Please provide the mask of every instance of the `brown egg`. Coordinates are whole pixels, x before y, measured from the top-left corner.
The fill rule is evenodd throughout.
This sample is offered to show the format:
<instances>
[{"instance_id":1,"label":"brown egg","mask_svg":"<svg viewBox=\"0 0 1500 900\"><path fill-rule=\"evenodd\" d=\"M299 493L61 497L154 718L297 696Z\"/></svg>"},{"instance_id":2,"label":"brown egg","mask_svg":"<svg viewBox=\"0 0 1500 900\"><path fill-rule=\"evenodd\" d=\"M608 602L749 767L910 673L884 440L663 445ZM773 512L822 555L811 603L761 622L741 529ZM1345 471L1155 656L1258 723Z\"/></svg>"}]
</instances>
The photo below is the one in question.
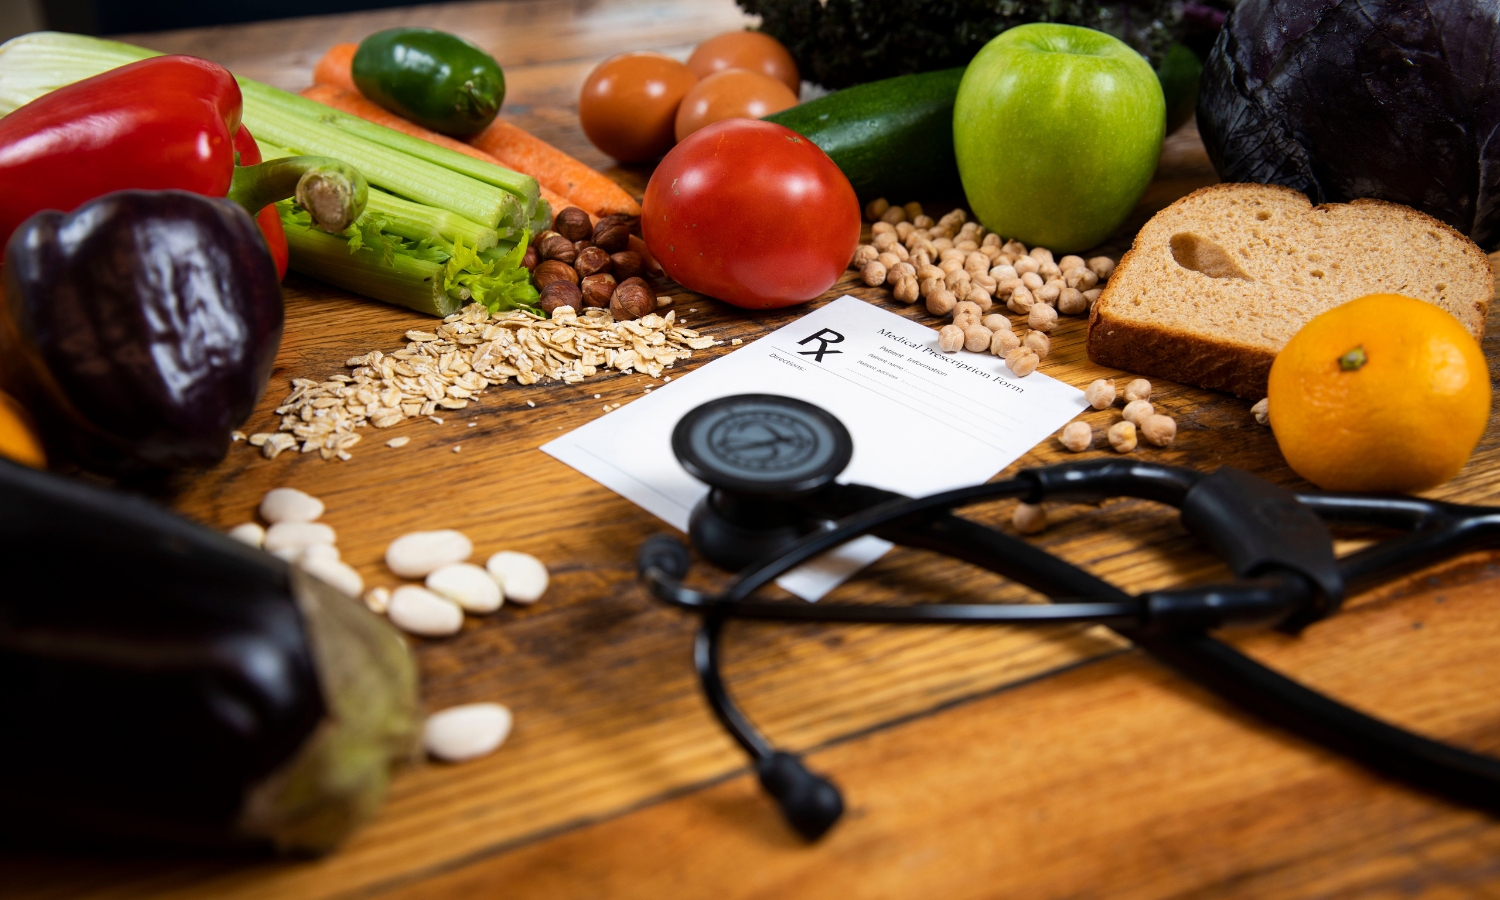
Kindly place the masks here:
<instances>
[{"instance_id":1,"label":"brown egg","mask_svg":"<svg viewBox=\"0 0 1500 900\"><path fill-rule=\"evenodd\" d=\"M648 52L621 54L603 62L588 76L579 97L579 117L584 132L596 147L619 160L629 162L645 161L661 155L673 147L675 117L681 100L697 82L697 77L683 64L663 54Z\"/></svg>"},{"instance_id":2,"label":"brown egg","mask_svg":"<svg viewBox=\"0 0 1500 900\"><path fill-rule=\"evenodd\" d=\"M701 127L730 118L760 118L796 105L797 98L785 84L767 75L744 69L728 69L701 79L683 98L676 115L675 132L678 142Z\"/></svg>"},{"instance_id":3,"label":"brown egg","mask_svg":"<svg viewBox=\"0 0 1500 900\"><path fill-rule=\"evenodd\" d=\"M760 72L775 78L788 86L795 96L800 95L800 79L797 66L791 55L779 41L760 32L736 31L720 34L699 44L685 65L700 79L727 69L740 68Z\"/></svg>"}]
</instances>

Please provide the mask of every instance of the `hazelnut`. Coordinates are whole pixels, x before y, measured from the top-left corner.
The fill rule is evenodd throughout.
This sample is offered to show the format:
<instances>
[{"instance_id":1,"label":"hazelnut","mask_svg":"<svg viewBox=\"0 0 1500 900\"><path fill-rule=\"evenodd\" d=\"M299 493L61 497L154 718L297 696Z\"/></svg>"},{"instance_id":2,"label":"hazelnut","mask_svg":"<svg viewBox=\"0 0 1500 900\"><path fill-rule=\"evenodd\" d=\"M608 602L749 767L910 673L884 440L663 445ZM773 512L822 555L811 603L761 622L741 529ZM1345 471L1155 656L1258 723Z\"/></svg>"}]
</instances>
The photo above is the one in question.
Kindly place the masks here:
<instances>
[{"instance_id":1,"label":"hazelnut","mask_svg":"<svg viewBox=\"0 0 1500 900\"><path fill-rule=\"evenodd\" d=\"M617 283L615 276L609 273L603 272L586 276L582 279L581 286L582 298L584 306L596 308L608 308Z\"/></svg>"},{"instance_id":2,"label":"hazelnut","mask_svg":"<svg viewBox=\"0 0 1500 900\"><path fill-rule=\"evenodd\" d=\"M1111 426L1107 434L1108 439L1111 445L1117 452L1124 453L1130 452L1136 448L1137 444L1136 426L1129 421L1120 421Z\"/></svg>"},{"instance_id":3,"label":"hazelnut","mask_svg":"<svg viewBox=\"0 0 1500 900\"><path fill-rule=\"evenodd\" d=\"M579 279L577 271L569 263L556 260L547 260L540 263L533 272L533 279L539 290L545 289L548 284L558 281L566 281L576 286Z\"/></svg>"},{"instance_id":4,"label":"hazelnut","mask_svg":"<svg viewBox=\"0 0 1500 900\"><path fill-rule=\"evenodd\" d=\"M988 349L992 340L992 332L976 322L967 326L963 329L964 337L964 349L973 352L982 352Z\"/></svg>"},{"instance_id":5,"label":"hazelnut","mask_svg":"<svg viewBox=\"0 0 1500 900\"><path fill-rule=\"evenodd\" d=\"M1113 379L1097 379L1089 385L1085 392L1085 397L1091 407L1097 410L1106 409L1112 405L1116 397L1116 390Z\"/></svg>"},{"instance_id":6,"label":"hazelnut","mask_svg":"<svg viewBox=\"0 0 1500 900\"><path fill-rule=\"evenodd\" d=\"M1045 512L1042 506L1022 502L1017 504L1012 517L1012 523L1017 532L1021 534L1036 534L1045 530L1047 523Z\"/></svg>"},{"instance_id":7,"label":"hazelnut","mask_svg":"<svg viewBox=\"0 0 1500 900\"><path fill-rule=\"evenodd\" d=\"M572 242L560 234L554 232L538 244L539 256L545 260L557 260L564 263L573 263L577 256L577 252Z\"/></svg>"},{"instance_id":8,"label":"hazelnut","mask_svg":"<svg viewBox=\"0 0 1500 900\"><path fill-rule=\"evenodd\" d=\"M1094 439L1092 430L1086 422L1074 421L1067 425L1060 434L1060 440L1064 447L1073 452L1082 452L1091 448Z\"/></svg>"},{"instance_id":9,"label":"hazelnut","mask_svg":"<svg viewBox=\"0 0 1500 900\"><path fill-rule=\"evenodd\" d=\"M632 250L626 250L611 254L609 258L611 262L613 271L617 278L625 279L637 276L645 269L644 261L640 254Z\"/></svg>"},{"instance_id":10,"label":"hazelnut","mask_svg":"<svg viewBox=\"0 0 1500 900\"><path fill-rule=\"evenodd\" d=\"M609 222L613 217L607 217L600 220L593 232L593 243L607 252L611 254L628 250L630 233L628 227L620 222Z\"/></svg>"},{"instance_id":11,"label":"hazelnut","mask_svg":"<svg viewBox=\"0 0 1500 900\"><path fill-rule=\"evenodd\" d=\"M955 352L965 345L966 336L962 328L953 324L948 324L938 330L938 346L941 351L947 353Z\"/></svg>"},{"instance_id":12,"label":"hazelnut","mask_svg":"<svg viewBox=\"0 0 1500 900\"><path fill-rule=\"evenodd\" d=\"M558 212L554 220L553 229L572 242L587 239L593 234L593 224L589 215L586 211L575 206L570 206Z\"/></svg>"},{"instance_id":13,"label":"hazelnut","mask_svg":"<svg viewBox=\"0 0 1500 900\"><path fill-rule=\"evenodd\" d=\"M529 271L533 271L537 266L540 260L536 246L533 244L528 247L523 255L521 265Z\"/></svg>"},{"instance_id":14,"label":"hazelnut","mask_svg":"<svg viewBox=\"0 0 1500 900\"><path fill-rule=\"evenodd\" d=\"M565 306L577 310L582 307L581 293L578 286L569 281L558 280L550 283L541 291L539 306L550 316L558 309Z\"/></svg>"},{"instance_id":15,"label":"hazelnut","mask_svg":"<svg viewBox=\"0 0 1500 900\"><path fill-rule=\"evenodd\" d=\"M653 312L656 307L656 294L642 278L634 277L622 282L617 286L610 300L609 307L616 320L636 319Z\"/></svg>"},{"instance_id":16,"label":"hazelnut","mask_svg":"<svg viewBox=\"0 0 1500 900\"><path fill-rule=\"evenodd\" d=\"M1159 447L1168 447L1174 442L1177 431L1175 420L1169 416L1158 414L1153 414L1139 422L1139 430L1142 436L1150 443Z\"/></svg>"},{"instance_id":17,"label":"hazelnut","mask_svg":"<svg viewBox=\"0 0 1500 900\"><path fill-rule=\"evenodd\" d=\"M1050 354L1050 339L1044 332L1032 330L1026 335L1023 341L1023 346L1033 351L1037 356L1039 360L1043 360Z\"/></svg>"},{"instance_id":18,"label":"hazelnut","mask_svg":"<svg viewBox=\"0 0 1500 900\"><path fill-rule=\"evenodd\" d=\"M599 224L614 225L623 225L629 233L639 235L640 230L638 217L621 214L612 214L600 218L596 224L596 230Z\"/></svg>"},{"instance_id":19,"label":"hazelnut","mask_svg":"<svg viewBox=\"0 0 1500 900\"><path fill-rule=\"evenodd\" d=\"M1003 357L1021 346L1021 339L1012 330L995 330L992 334L990 346L990 352L996 356Z\"/></svg>"},{"instance_id":20,"label":"hazelnut","mask_svg":"<svg viewBox=\"0 0 1500 900\"><path fill-rule=\"evenodd\" d=\"M596 246L589 246L580 252L574 262L574 266L580 276L585 278L609 270L611 266L611 257L602 249Z\"/></svg>"},{"instance_id":21,"label":"hazelnut","mask_svg":"<svg viewBox=\"0 0 1500 900\"><path fill-rule=\"evenodd\" d=\"M588 248L594 246L590 240L580 240L573 242L573 246L576 253L581 253Z\"/></svg>"}]
</instances>

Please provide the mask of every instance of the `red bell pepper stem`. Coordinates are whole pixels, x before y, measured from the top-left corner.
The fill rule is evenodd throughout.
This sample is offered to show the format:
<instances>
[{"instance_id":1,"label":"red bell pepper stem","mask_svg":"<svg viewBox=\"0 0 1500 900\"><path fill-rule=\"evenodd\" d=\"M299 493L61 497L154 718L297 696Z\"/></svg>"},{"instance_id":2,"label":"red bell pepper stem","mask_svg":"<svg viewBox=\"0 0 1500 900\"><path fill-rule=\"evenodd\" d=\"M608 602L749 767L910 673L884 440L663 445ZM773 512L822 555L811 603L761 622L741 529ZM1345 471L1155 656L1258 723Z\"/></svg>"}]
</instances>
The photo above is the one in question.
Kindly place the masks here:
<instances>
[{"instance_id":1,"label":"red bell pepper stem","mask_svg":"<svg viewBox=\"0 0 1500 900\"><path fill-rule=\"evenodd\" d=\"M275 159L252 166L236 167L231 185L226 196L254 215L271 203L294 196L299 204L310 213L316 225L326 231L336 233L347 229L362 212L368 199L368 186L362 175L347 163L325 157L302 156Z\"/></svg>"},{"instance_id":2,"label":"red bell pepper stem","mask_svg":"<svg viewBox=\"0 0 1500 900\"><path fill-rule=\"evenodd\" d=\"M267 206L255 213L255 219L275 263L279 279L284 279L289 265L289 249L284 229L276 206ZM261 152L249 129L243 125L234 133L234 146L237 164L246 166L258 164L263 161Z\"/></svg>"}]
</instances>

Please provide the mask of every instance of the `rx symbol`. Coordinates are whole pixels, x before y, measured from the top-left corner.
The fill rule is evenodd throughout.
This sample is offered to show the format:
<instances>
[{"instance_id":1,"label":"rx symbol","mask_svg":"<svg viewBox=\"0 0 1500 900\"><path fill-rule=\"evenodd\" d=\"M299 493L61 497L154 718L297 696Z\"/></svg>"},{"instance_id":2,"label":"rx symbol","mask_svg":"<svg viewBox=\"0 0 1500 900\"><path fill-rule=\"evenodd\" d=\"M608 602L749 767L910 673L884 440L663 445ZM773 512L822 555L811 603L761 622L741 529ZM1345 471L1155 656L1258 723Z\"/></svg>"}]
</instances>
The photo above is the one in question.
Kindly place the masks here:
<instances>
[{"instance_id":1,"label":"rx symbol","mask_svg":"<svg viewBox=\"0 0 1500 900\"><path fill-rule=\"evenodd\" d=\"M843 351L827 349L829 345L844 342L844 336L828 328L824 328L818 332L798 342L799 346L807 344L812 341L817 341L819 345L815 350L803 351L798 351L798 355L809 355L814 356L814 361L821 363L824 355L841 353Z\"/></svg>"}]
</instances>

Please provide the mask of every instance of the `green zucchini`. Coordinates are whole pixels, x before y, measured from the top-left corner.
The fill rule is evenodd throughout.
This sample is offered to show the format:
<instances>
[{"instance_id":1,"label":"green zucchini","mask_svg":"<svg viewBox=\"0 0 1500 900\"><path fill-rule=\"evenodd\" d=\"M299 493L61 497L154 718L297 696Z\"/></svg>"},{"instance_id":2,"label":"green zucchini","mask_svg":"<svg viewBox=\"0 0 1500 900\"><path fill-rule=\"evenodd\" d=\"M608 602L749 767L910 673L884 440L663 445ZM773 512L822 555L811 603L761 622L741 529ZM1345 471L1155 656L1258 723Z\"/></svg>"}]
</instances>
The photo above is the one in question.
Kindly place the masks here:
<instances>
[{"instance_id":1,"label":"green zucchini","mask_svg":"<svg viewBox=\"0 0 1500 900\"><path fill-rule=\"evenodd\" d=\"M505 85L502 71L494 59L478 47L455 35L427 28L396 28L374 33L361 42L351 64L355 84L368 99L424 127L450 136L464 138L479 133L493 121L504 99Z\"/></svg>"},{"instance_id":2,"label":"green zucchini","mask_svg":"<svg viewBox=\"0 0 1500 900\"><path fill-rule=\"evenodd\" d=\"M894 202L961 196L953 139L952 113L957 90L965 69L961 67L887 79L854 86L765 117L804 136L830 156L849 179L861 201L882 196Z\"/></svg>"}]
</instances>

